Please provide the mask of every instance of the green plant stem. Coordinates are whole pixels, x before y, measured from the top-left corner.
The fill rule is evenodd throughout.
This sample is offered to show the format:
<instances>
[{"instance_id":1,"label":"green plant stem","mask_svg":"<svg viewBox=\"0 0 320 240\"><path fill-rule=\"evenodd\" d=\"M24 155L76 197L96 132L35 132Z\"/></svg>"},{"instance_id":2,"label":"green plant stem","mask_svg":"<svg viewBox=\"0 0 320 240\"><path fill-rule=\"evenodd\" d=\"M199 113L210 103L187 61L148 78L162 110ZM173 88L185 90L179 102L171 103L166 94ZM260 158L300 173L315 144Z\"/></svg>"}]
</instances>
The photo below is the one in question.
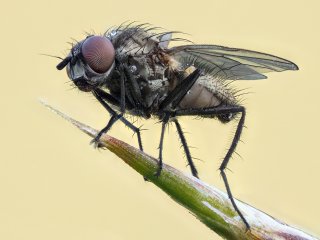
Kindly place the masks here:
<instances>
[{"instance_id":1,"label":"green plant stem","mask_svg":"<svg viewBox=\"0 0 320 240\"><path fill-rule=\"evenodd\" d=\"M132 146L108 135L103 135L101 139L102 145L114 153L126 163L143 176L167 193L171 198L194 214L197 218L207 226L225 239L280 239L303 240L317 239L293 227L287 225L280 221L249 205L238 200L236 202L240 210L244 215L251 227L247 232L245 226L233 208L226 194L220 190L207 184L196 178L187 175L168 165L164 164L160 177L156 177L155 174L157 167L157 160ZM88 126L73 119L42 101L44 105L77 127L82 131L92 137L96 135L98 131Z\"/></svg>"}]
</instances>

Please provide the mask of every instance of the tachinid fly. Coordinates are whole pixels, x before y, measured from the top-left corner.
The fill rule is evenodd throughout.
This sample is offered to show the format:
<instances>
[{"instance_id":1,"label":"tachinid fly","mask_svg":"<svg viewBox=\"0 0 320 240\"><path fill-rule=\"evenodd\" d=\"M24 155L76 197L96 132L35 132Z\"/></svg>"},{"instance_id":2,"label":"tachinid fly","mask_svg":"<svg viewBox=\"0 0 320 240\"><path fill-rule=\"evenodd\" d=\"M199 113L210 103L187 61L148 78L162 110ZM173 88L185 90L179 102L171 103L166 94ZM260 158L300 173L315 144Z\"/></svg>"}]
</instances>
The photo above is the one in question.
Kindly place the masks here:
<instances>
[{"instance_id":1,"label":"tachinid fly","mask_svg":"<svg viewBox=\"0 0 320 240\"><path fill-rule=\"evenodd\" d=\"M140 150L143 150L141 138L139 129L126 119L124 115L126 113L147 119L155 115L162 123L162 129L160 138L158 170L155 174L159 177L162 167L163 136L168 122L174 122L192 172L193 176L198 177L189 149L178 119L181 116L199 116L209 118L215 118L224 123L228 122L234 119L236 115L240 117L232 143L219 169L232 204L248 229L251 228L235 203L224 171L238 143L245 121L246 108L238 103L235 92L227 86L233 80L253 80L267 78L263 73L275 71L298 70L298 66L287 60L268 54L241 49L212 45L199 45L191 44L168 48L170 41L182 40L171 36L174 32L155 33L153 28L147 24L135 25L129 24L108 30L103 36L90 35L73 46L68 56L56 67L60 70L66 67L68 76L80 90L92 93L110 114L111 118L105 128L100 131L93 141L97 145L102 134L106 133L114 123L120 120L137 134Z\"/></svg>"}]
</instances>

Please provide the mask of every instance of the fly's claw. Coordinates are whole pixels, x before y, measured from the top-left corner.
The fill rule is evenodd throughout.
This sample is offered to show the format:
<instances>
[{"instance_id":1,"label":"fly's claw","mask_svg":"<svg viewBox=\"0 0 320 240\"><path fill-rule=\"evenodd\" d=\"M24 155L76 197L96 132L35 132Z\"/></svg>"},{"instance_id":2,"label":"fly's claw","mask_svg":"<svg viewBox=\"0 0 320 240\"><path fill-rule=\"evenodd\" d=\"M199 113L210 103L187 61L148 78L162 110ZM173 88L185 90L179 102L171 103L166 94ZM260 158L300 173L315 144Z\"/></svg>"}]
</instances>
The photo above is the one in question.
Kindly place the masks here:
<instances>
[{"instance_id":1,"label":"fly's claw","mask_svg":"<svg viewBox=\"0 0 320 240\"><path fill-rule=\"evenodd\" d=\"M159 177L160 177L162 170L162 166L158 166L157 170L154 174L154 176L158 178Z\"/></svg>"},{"instance_id":2,"label":"fly's claw","mask_svg":"<svg viewBox=\"0 0 320 240\"><path fill-rule=\"evenodd\" d=\"M89 142L91 143L89 144L94 145L92 146L96 149L103 149L104 147L104 146L100 141L100 136L97 136Z\"/></svg>"}]
</instances>

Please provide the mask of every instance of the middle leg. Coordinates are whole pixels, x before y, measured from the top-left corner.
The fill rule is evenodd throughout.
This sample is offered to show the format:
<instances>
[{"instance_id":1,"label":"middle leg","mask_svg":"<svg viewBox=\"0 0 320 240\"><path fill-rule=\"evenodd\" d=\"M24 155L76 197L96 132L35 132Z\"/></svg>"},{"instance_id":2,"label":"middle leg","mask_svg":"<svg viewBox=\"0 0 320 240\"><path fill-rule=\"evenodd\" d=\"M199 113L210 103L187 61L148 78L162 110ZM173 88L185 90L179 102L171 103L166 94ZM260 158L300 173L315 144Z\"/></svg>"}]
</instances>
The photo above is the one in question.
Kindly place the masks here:
<instances>
[{"instance_id":1,"label":"middle leg","mask_svg":"<svg viewBox=\"0 0 320 240\"><path fill-rule=\"evenodd\" d=\"M171 109L175 109L187 92L194 84L197 81L201 74L200 70L196 69L187 77L163 100L159 106L159 113L163 113L162 122L162 128L159 147L159 156L158 169L155 176L160 176L163 164L162 159L163 141L165 128L170 118L171 113L165 110L167 108L171 105ZM179 123L175 121L179 135L185 150L187 157L189 163L191 167L193 175L197 177L197 172L192 161L190 153L188 148L186 144L186 140L185 139Z\"/></svg>"},{"instance_id":2,"label":"middle leg","mask_svg":"<svg viewBox=\"0 0 320 240\"><path fill-rule=\"evenodd\" d=\"M158 168L156 174L155 172L155 176L159 177L161 173L163 166L162 156L163 148L164 133L165 133L166 126L169 120L169 114L165 114L165 115L162 121L162 126L160 139L159 148L159 155Z\"/></svg>"},{"instance_id":3,"label":"middle leg","mask_svg":"<svg viewBox=\"0 0 320 240\"><path fill-rule=\"evenodd\" d=\"M192 175L197 178L199 178L197 170L193 162L189 148L180 124L177 119L174 119L174 122L176 126L179 137L180 137L181 143L184 149L188 163L191 169Z\"/></svg>"}]
</instances>

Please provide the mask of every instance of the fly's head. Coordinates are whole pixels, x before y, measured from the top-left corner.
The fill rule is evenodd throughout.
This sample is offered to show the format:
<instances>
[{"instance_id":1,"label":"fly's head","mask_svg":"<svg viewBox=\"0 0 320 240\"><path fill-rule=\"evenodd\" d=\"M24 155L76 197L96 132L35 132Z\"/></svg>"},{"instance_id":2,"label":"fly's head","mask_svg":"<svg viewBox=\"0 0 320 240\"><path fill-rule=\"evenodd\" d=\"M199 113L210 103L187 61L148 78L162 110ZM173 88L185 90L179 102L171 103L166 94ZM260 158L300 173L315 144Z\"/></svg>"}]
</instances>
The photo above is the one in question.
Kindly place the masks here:
<instances>
[{"instance_id":1,"label":"fly's head","mask_svg":"<svg viewBox=\"0 0 320 240\"><path fill-rule=\"evenodd\" d=\"M68 76L78 88L82 91L88 92L101 85L105 83L111 75L113 71L115 64L115 50L112 43L108 38L101 36L88 36L87 38L80 42L74 45L71 50L67 57L62 60L57 66L57 70L61 70L66 67L67 72Z\"/></svg>"}]
</instances>

